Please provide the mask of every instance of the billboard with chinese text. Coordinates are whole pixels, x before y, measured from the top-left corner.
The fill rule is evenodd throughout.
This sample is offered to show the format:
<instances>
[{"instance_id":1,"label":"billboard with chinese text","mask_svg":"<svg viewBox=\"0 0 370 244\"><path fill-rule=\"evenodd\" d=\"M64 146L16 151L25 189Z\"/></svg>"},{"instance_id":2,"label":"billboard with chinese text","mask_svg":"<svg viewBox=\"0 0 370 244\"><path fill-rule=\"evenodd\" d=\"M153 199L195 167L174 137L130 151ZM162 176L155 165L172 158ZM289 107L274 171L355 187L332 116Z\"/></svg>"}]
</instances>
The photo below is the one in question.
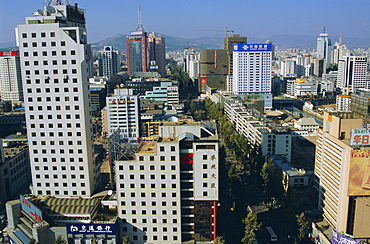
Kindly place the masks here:
<instances>
[{"instance_id":1,"label":"billboard with chinese text","mask_svg":"<svg viewBox=\"0 0 370 244\"><path fill-rule=\"evenodd\" d=\"M42 215L42 211L33 204L28 200L21 195L20 194L20 198L21 206L22 210L36 222L40 222L43 220Z\"/></svg>"},{"instance_id":2,"label":"billboard with chinese text","mask_svg":"<svg viewBox=\"0 0 370 244\"><path fill-rule=\"evenodd\" d=\"M349 237L343 235L339 233L334 229L333 228L332 235L332 244L340 244L344 243L353 244L360 244L360 241L355 240Z\"/></svg>"},{"instance_id":3,"label":"billboard with chinese text","mask_svg":"<svg viewBox=\"0 0 370 244\"><path fill-rule=\"evenodd\" d=\"M272 44L235 44L234 47L234 51L272 51Z\"/></svg>"},{"instance_id":4,"label":"billboard with chinese text","mask_svg":"<svg viewBox=\"0 0 370 244\"><path fill-rule=\"evenodd\" d=\"M98 234L115 235L116 231L115 228L115 224L106 224L90 223L84 224L86 223L66 223L67 234Z\"/></svg>"},{"instance_id":5,"label":"billboard with chinese text","mask_svg":"<svg viewBox=\"0 0 370 244\"><path fill-rule=\"evenodd\" d=\"M370 149L364 150L351 150L351 154L348 185L348 196L357 196L370 195Z\"/></svg>"},{"instance_id":6,"label":"billboard with chinese text","mask_svg":"<svg viewBox=\"0 0 370 244\"><path fill-rule=\"evenodd\" d=\"M352 129L351 138L351 145L370 145L370 128L354 128Z\"/></svg>"}]
</instances>

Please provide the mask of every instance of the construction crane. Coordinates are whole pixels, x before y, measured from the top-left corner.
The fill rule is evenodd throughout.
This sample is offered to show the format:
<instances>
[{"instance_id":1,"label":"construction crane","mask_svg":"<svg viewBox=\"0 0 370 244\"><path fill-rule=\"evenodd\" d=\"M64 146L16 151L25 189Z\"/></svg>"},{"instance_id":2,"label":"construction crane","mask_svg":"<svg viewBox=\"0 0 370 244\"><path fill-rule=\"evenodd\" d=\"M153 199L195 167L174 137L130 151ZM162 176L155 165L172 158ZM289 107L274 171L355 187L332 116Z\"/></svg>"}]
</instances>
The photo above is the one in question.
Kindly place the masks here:
<instances>
[{"instance_id":1,"label":"construction crane","mask_svg":"<svg viewBox=\"0 0 370 244\"><path fill-rule=\"evenodd\" d=\"M228 37L229 31L230 33L234 33L234 31L233 30L229 30L227 26L225 30L207 30L209 29L202 30L198 30L201 31L206 31L221 32L225 32L226 33L226 37Z\"/></svg>"}]
</instances>

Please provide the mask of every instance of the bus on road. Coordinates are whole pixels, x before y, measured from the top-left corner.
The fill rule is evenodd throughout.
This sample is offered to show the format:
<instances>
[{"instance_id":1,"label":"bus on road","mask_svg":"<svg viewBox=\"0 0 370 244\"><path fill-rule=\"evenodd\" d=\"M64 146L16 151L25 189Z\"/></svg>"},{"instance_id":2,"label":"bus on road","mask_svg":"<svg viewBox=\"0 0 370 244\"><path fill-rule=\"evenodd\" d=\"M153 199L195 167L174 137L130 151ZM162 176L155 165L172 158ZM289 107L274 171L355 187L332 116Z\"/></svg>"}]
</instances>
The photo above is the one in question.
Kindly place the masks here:
<instances>
[{"instance_id":1,"label":"bus on road","mask_svg":"<svg viewBox=\"0 0 370 244\"><path fill-rule=\"evenodd\" d=\"M266 227L266 229L268 232L270 236L270 240L271 242L275 242L277 241L277 237L273 229L271 228L273 227Z\"/></svg>"}]
</instances>

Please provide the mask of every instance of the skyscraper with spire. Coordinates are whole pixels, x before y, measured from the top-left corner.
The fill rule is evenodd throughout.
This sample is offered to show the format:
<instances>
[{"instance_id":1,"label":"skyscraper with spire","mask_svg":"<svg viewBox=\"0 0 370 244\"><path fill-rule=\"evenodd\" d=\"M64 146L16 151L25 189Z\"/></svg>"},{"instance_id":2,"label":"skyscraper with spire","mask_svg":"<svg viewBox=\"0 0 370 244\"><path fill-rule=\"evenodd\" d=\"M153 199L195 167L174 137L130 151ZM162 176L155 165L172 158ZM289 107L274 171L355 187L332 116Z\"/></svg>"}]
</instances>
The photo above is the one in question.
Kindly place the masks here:
<instances>
[{"instance_id":1,"label":"skyscraper with spire","mask_svg":"<svg viewBox=\"0 0 370 244\"><path fill-rule=\"evenodd\" d=\"M128 74L131 75L135 72L147 72L148 70L147 44L147 34L144 30L142 25L141 8L139 4L138 11L138 26L136 31L131 31L129 36L126 37L126 44L127 66Z\"/></svg>"},{"instance_id":2,"label":"skyscraper with spire","mask_svg":"<svg viewBox=\"0 0 370 244\"><path fill-rule=\"evenodd\" d=\"M319 37L317 39L317 48L316 57L319 58L323 58L325 59L325 63L331 63L331 53L330 49L331 45L331 39L328 38L328 33L326 33L325 28L324 29L323 33L320 33Z\"/></svg>"}]
</instances>

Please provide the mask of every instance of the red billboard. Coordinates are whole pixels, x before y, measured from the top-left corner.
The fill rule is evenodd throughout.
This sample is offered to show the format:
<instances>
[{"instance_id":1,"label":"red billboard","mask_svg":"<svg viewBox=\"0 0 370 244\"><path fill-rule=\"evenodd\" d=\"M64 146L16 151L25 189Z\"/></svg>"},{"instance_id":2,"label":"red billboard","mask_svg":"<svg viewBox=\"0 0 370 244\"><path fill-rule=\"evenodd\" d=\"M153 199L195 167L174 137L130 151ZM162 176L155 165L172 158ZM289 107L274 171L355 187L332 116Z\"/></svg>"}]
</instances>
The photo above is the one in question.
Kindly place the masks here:
<instances>
[{"instance_id":1,"label":"red billboard","mask_svg":"<svg viewBox=\"0 0 370 244\"><path fill-rule=\"evenodd\" d=\"M18 56L18 54L19 56L18 51L0 51L0 56Z\"/></svg>"}]
</instances>

